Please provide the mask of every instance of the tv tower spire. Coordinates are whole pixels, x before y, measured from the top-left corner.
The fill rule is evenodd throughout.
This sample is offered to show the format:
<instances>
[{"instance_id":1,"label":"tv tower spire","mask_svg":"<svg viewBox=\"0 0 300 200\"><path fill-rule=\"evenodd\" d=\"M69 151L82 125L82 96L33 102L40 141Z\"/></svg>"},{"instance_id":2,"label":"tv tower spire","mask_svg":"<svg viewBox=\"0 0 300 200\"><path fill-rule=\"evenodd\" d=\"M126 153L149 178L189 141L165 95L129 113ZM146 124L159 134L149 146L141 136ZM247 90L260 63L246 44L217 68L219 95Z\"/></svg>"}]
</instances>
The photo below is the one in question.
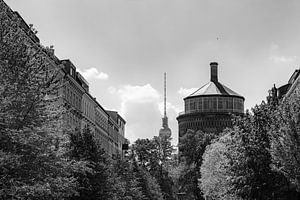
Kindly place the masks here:
<instances>
[{"instance_id":1,"label":"tv tower spire","mask_svg":"<svg viewBox=\"0 0 300 200\"><path fill-rule=\"evenodd\" d=\"M162 127L159 132L159 136L162 137L170 137L171 135L171 130L168 126L168 119L166 111L166 89L167 85L166 72L164 74L164 115L162 119Z\"/></svg>"},{"instance_id":2,"label":"tv tower spire","mask_svg":"<svg viewBox=\"0 0 300 200\"><path fill-rule=\"evenodd\" d=\"M166 117L166 71L164 74L164 117Z\"/></svg>"}]
</instances>

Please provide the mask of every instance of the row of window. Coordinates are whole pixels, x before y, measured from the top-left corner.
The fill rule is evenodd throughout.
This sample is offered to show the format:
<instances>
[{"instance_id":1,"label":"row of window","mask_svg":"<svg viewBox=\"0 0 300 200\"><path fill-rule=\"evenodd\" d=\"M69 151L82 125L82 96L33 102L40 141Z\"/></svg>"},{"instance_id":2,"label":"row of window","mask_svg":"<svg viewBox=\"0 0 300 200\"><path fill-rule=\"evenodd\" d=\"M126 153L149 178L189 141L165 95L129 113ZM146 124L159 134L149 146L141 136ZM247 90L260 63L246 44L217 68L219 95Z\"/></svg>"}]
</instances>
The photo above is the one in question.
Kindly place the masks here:
<instances>
[{"instance_id":1,"label":"row of window","mask_svg":"<svg viewBox=\"0 0 300 200\"><path fill-rule=\"evenodd\" d=\"M81 110L81 99L79 95L73 90L67 86L66 85L64 90L65 92L65 98L69 104L79 110ZM95 110L94 109L94 105L89 102L90 101L83 100L82 104L82 108L83 114L90 118L91 119L93 119ZM97 112L95 113L98 114L96 118L96 123L98 120L98 125L105 129L107 129L107 123L104 116Z\"/></svg>"},{"instance_id":2,"label":"row of window","mask_svg":"<svg viewBox=\"0 0 300 200\"><path fill-rule=\"evenodd\" d=\"M207 127L212 127L219 128L230 127L232 126L232 122L229 120L224 120L220 121L205 121L191 122L185 123L182 125L180 125L186 129L201 129Z\"/></svg>"},{"instance_id":3,"label":"row of window","mask_svg":"<svg viewBox=\"0 0 300 200\"><path fill-rule=\"evenodd\" d=\"M75 92L75 90L74 90L70 87L69 86L65 86L64 89L65 98L69 104L79 110L81 110L81 99L80 95Z\"/></svg>"},{"instance_id":4,"label":"row of window","mask_svg":"<svg viewBox=\"0 0 300 200\"><path fill-rule=\"evenodd\" d=\"M71 87L65 86L65 90L64 88L65 94L65 98L69 104L73 107L74 107L78 110L82 110L83 113L85 115L91 119L94 119L94 115L95 109L94 111L94 106L90 101L82 99L82 105L81 104L81 98L79 94L74 91ZM80 108L82 107L82 109Z\"/></svg>"},{"instance_id":5,"label":"row of window","mask_svg":"<svg viewBox=\"0 0 300 200\"><path fill-rule=\"evenodd\" d=\"M118 119L118 124L124 136L124 126L125 126L122 120Z\"/></svg>"},{"instance_id":6,"label":"row of window","mask_svg":"<svg viewBox=\"0 0 300 200\"><path fill-rule=\"evenodd\" d=\"M118 131L119 129L112 124L108 125L108 118L105 116L95 108L95 104L88 98L85 96L81 96L73 89L71 85L67 85L63 88L64 92L65 99L71 106L77 108L75 109L81 110L84 115L88 117L91 121L95 121L97 125L107 131L110 136L106 135L98 130L94 131L95 129L93 131L96 137L100 143L107 153L111 155L117 153L118 149L120 149L119 144L123 144L119 139L119 135ZM66 114L66 120L69 125L75 128L79 128L81 125L81 120L75 115L71 112ZM89 122L84 125L87 127ZM91 124L92 128L94 126ZM108 130L108 126L110 127ZM124 129L124 127L121 128Z\"/></svg>"},{"instance_id":7,"label":"row of window","mask_svg":"<svg viewBox=\"0 0 300 200\"><path fill-rule=\"evenodd\" d=\"M114 142L111 138L101 132L100 130L96 129L96 137L102 148L104 148L105 151L110 154L116 154L118 150L118 143Z\"/></svg>"},{"instance_id":8,"label":"row of window","mask_svg":"<svg viewBox=\"0 0 300 200\"><path fill-rule=\"evenodd\" d=\"M107 130L108 126L108 122L107 118L104 117L103 114L102 114L96 110L95 115L95 121L97 125L101 127L105 130Z\"/></svg>"},{"instance_id":9,"label":"row of window","mask_svg":"<svg viewBox=\"0 0 300 200\"><path fill-rule=\"evenodd\" d=\"M197 97L199 98L186 99L185 102L185 111L186 113L193 112L236 112L243 113L244 111L244 104L243 99L239 98L231 97Z\"/></svg>"},{"instance_id":10,"label":"row of window","mask_svg":"<svg viewBox=\"0 0 300 200\"><path fill-rule=\"evenodd\" d=\"M93 121L94 121L95 114L94 116L95 109L94 105L91 102L91 101L83 99L82 102L83 100L82 105L83 103L83 108L82 110L84 115L85 115Z\"/></svg>"},{"instance_id":11,"label":"row of window","mask_svg":"<svg viewBox=\"0 0 300 200\"><path fill-rule=\"evenodd\" d=\"M119 133L117 128L112 125L109 125L109 129L108 130L109 136L113 138L115 140L119 139L118 138Z\"/></svg>"}]
</instances>

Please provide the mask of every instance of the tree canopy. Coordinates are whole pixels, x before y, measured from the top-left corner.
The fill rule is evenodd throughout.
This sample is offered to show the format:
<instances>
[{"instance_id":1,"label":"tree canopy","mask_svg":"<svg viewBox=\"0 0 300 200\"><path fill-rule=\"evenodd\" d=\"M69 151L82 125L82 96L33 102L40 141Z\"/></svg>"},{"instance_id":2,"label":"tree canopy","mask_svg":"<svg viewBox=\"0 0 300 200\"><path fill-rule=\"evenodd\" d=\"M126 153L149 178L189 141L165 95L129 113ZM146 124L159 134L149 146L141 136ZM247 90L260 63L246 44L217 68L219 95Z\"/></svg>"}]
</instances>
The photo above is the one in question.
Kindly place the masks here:
<instances>
[{"instance_id":1,"label":"tree canopy","mask_svg":"<svg viewBox=\"0 0 300 200\"><path fill-rule=\"evenodd\" d=\"M0 162L0 197L3 199L64 199L77 194L77 181L72 175L72 170L77 168L82 164L68 159L67 153L68 133L63 127L62 113L64 112L57 102L60 83L57 78L57 69L51 65L51 62L44 53L41 46L36 46L30 39L25 31L20 28L20 21L16 15L7 10L2 1L0 1L0 120L1 124L0 135L0 153L1 157Z\"/></svg>"},{"instance_id":2,"label":"tree canopy","mask_svg":"<svg viewBox=\"0 0 300 200\"><path fill-rule=\"evenodd\" d=\"M154 137L151 139L140 139L136 140L132 146L132 150L133 158L136 163L140 165L152 175L156 180L159 185L165 199L169 199L171 200L176 198L174 191L174 184L172 179L169 174L170 161L172 160L172 153L174 152L174 148L171 144L171 137L166 136L160 137Z\"/></svg>"},{"instance_id":3,"label":"tree canopy","mask_svg":"<svg viewBox=\"0 0 300 200\"><path fill-rule=\"evenodd\" d=\"M201 176L200 172L200 168L202 164L202 157L204 153L206 146L209 145L213 138L216 137L214 134L209 133L205 133L201 131L196 132L192 130L188 130L184 136L180 138L179 148L180 152L179 159L185 163L185 169L183 170L184 174L181 174L180 181L181 182L180 191L189 194L192 199L200 200L203 199L202 193L198 185L198 180Z\"/></svg>"},{"instance_id":4,"label":"tree canopy","mask_svg":"<svg viewBox=\"0 0 300 200\"><path fill-rule=\"evenodd\" d=\"M213 142L206 150L203 157L204 161L201 167L201 173L200 186L204 194L208 198L223 199L295 199L295 195L287 180L279 170L275 170L273 166L276 162L271 150L277 142L274 139L274 132L270 131L281 124L274 124L275 117L273 113L277 113L278 108L268 104L263 103L253 108L252 113L248 112L242 117L237 117L234 122L234 127L225 131L222 136ZM290 154L296 151L289 149Z\"/></svg>"},{"instance_id":5,"label":"tree canopy","mask_svg":"<svg viewBox=\"0 0 300 200\"><path fill-rule=\"evenodd\" d=\"M300 192L300 90L298 89L288 98L284 99L274 111L271 116L272 120L271 129L270 127L269 133L272 142L271 145L271 152L273 160L274 168L286 176L289 180L292 186L296 187L297 191Z\"/></svg>"}]
</instances>

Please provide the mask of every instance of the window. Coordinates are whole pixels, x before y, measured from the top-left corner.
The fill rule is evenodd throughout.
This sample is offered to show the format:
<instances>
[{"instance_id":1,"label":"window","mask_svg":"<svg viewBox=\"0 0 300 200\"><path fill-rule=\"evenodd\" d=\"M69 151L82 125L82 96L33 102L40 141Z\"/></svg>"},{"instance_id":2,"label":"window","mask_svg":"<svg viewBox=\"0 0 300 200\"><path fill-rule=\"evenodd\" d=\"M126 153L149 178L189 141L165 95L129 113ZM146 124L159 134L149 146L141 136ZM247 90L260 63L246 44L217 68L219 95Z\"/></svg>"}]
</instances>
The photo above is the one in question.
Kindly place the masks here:
<instances>
[{"instance_id":1,"label":"window","mask_svg":"<svg viewBox=\"0 0 300 200\"><path fill-rule=\"evenodd\" d=\"M206 111L209 109L209 98L205 97L204 99L203 110Z\"/></svg>"},{"instance_id":2,"label":"window","mask_svg":"<svg viewBox=\"0 0 300 200\"><path fill-rule=\"evenodd\" d=\"M218 99L218 109L220 112L223 108L223 99L224 98L220 97Z\"/></svg>"},{"instance_id":3,"label":"window","mask_svg":"<svg viewBox=\"0 0 300 200\"><path fill-rule=\"evenodd\" d=\"M199 98L198 101L198 109L201 113L202 109L203 111L202 106L202 98Z\"/></svg>"},{"instance_id":4,"label":"window","mask_svg":"<svg viewBox=\"0 0 300 200\"><path fill-rule=\"evenodd\" d=\"M75 75L74 70L73 68L70 68L70 75L74 77L74 73Z\"/></svg>"},{"instance_id":5,"label":"window","mask_svg":"<svg viewBox=\"0 0 300 200\"><path fill-rule=\"evenodd\" d=\"M192 98L190 101L190 110L193 111L195 110L195 106L194 101Z\"/></svg>"},{"instance_id":6,"label":"window","mask_svg":"<svg viewBox=\"0 0 300 200\"><path fill-rule=\"evenodd\" d=\"M211 105L212 103L211 108L211 109L215 111L217 110L217 99L218 98L215 97L211 98Z\"/></svg>"},{"instance_id":7,"label":"window","mask_svg":"<svg viewBox=\"0 0 300 200\"><path fill-rule=\"evenodd\" d=\"M233 108L233 99L231 98L227 98L227 109L232 110Z\"/></svg>"},{"instance_id":8,"label":"window","mask_svg":"<svg viewBox=\"0 0 300 200\"><path fill-rule=\"evenodd\" d=\"M239 112L243 112L243 100L241 99L234 99L235 107L234 106L235 110L235 111Z\"/></svg>"},{"instance_id":9,"label":"window","mask_svg":"<svg viewBox=\"0 0 300 200\"><path fill-rule=\"evenodd\" d=\"M185 102L185 111L188 112L190 111L190 101L188 98Z\"/></svg>"}]
</instances>

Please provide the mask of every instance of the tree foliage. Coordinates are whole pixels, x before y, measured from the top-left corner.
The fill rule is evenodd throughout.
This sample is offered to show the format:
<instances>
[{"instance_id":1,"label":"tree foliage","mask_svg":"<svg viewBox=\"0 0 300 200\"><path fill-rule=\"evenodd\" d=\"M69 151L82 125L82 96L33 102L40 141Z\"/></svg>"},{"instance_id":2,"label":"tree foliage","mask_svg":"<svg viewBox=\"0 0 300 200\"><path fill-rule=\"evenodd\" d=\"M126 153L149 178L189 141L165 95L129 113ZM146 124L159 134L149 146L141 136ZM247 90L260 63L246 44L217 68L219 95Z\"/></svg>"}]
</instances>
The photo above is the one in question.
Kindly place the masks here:
<instances>
[{"instance_id":1,"label":"tree foliage","mask_svg":"<svg viewBox=\"0 0 300 200\"><path fill-rule=\"evenodd\" d=\"M201 131L196 132L192 130L188 130L184 136L180 140L180 144L179 148L180 152L180 159L184 162L186 166L184 172L181 176L180 180L181 184L181 192L184 192L190 195L192 199L203 199L201 191L198 186L198 180L201 176L200 172L200 168L202 164L202 157L204 153L206 146L210 144L211 140L216 136L210 133L204 133Z\"/></svg>"},{"instance_id":2,"label":"tree foliage","mask_svg":"<svg viewBox=\"0 0 300 200\"><path fill-rule=\"evenodd\" d=\"M140 180L138 178L137 173L138 172L134 171L134 167L132 163L128 160L124 160L119 156L114 160L113 165L115 174L116 173L117 177L116 182L117 186L116 195L116 199L121 200L121 199L128 200L146 200L146 198L142 191L142 188L140 184Z\"/></svg>"},{"instance_id":3,"label":"tree foliage","mask_svg":"<svg viewBox=\"0 0 300 200\"><path fill-rule=\"evenodd\" d=\"M272 114L272 124L269 132L272 142L271 148L271 152L274 162L274 168L286 176L294 187L296 187L297 191L300 192L300 91L298 88L290 97L285 99L281 102L276 110Z\"/></svg>"},{"instance_id":4,"label":"tree foliage","mask_svg":"<svg viewBox=\"0 0 300 200\"><path fill-rule=\"evenodd\" d=\"M82 132L78 131L70 136L70 157L76 160L81 162L86 163L86 167L73 172L79 184L78 195L71 198L74 200L79 199L86 200L91 199L95 199L108 200L113 199L115 189L114 184L114 178L111 166L111 162L108 156L95 140L89 128L85 128Z\"/></svg>"},{"instance_id":5,"label":"tree foliage","mask_svg":"<svg viewBox=\"0 0 300 200\"><path fill-rule=\"evenodd\" d=\"M77 183L75 178L72 175L72 170L80 166L80 163L74 162L68 159L67 154L67 149L68 137L62 127L63 125L62 114L63 110L59 107L57 94L60 84L57 78L57 71L51 64L41 49L36 44L32 43L26 32L20 28L20 22L17 16L6 9L4 3L0 0L0 124L0 152L1 156L0 163L0 195L1 199L65 199L76 194Z\"/></svg>"},{"instance_id":6,"label":"tree foliage","mask_svg":"<svg viewBox=\"0 0 300 200\"><path fill-rule=\"evenodd\" d=\"M230 181L229 177L230 174L228 170L229 162L230 164L227 154L228 152L227 145L230 145L233 141L230 132L229 132L218 139L210 145L206 147L206 150L203 156L203 163L201 166L201 178L199 184L204 196L208 199L239 199L233 195L228 195L227 192L230 187Z\"/></svg>"},{"instance_id":7,"label":"tree foliage","mask_svg":"<svg viewBox=\"0 0 300 200\"><path fill-rule=\"evenodd\" d=\"M136 162L149 172L157 181L159 185L165 199L170 199L170 200L174 199L176 194L174 192L174 185L173 181L169 175L169 170L170 162L172 158L172 154L174 150L173 146L171 144L171 138L167 136L159 137L155 137L152 139L140 139L136 140L132 146L133 158L135 162Z\"/></svg>"},{"instance_id":8,"label":"tree foliage","mask_svg":"<svg viewBox=\"0 0 300 200\"><path fill-rule=\"evenodd\" d=\"M133 162L133 169L136 174L136 178L137 177L139 181L139 185L145 197L145 200L164 200L163 195L159 185L157 182L157 181L146 169L141 166L138 165L137 162Z\"/></svg>"},{"instance_id":9,"label":"tree foliage","mask_svg":"<svg viewBox=\"0 0 300 200\"><path fill-rule=\"evenodd\" d=\"M272 158L269 150L271 143L268 133L271 123L271 117L272 108L264 103L252 109L252 114L248 112L242 117L238 117L235 121L235 127L226 131L223 136L214 143L208 147L204 156L204 163L201 169L202 176L200 183L202 189L205 195L212 198L221 199L227 198L228 199L285 199L284 194L287 183L285 178L279 173L272 169Z\"/></svg>"}]
</instances>

